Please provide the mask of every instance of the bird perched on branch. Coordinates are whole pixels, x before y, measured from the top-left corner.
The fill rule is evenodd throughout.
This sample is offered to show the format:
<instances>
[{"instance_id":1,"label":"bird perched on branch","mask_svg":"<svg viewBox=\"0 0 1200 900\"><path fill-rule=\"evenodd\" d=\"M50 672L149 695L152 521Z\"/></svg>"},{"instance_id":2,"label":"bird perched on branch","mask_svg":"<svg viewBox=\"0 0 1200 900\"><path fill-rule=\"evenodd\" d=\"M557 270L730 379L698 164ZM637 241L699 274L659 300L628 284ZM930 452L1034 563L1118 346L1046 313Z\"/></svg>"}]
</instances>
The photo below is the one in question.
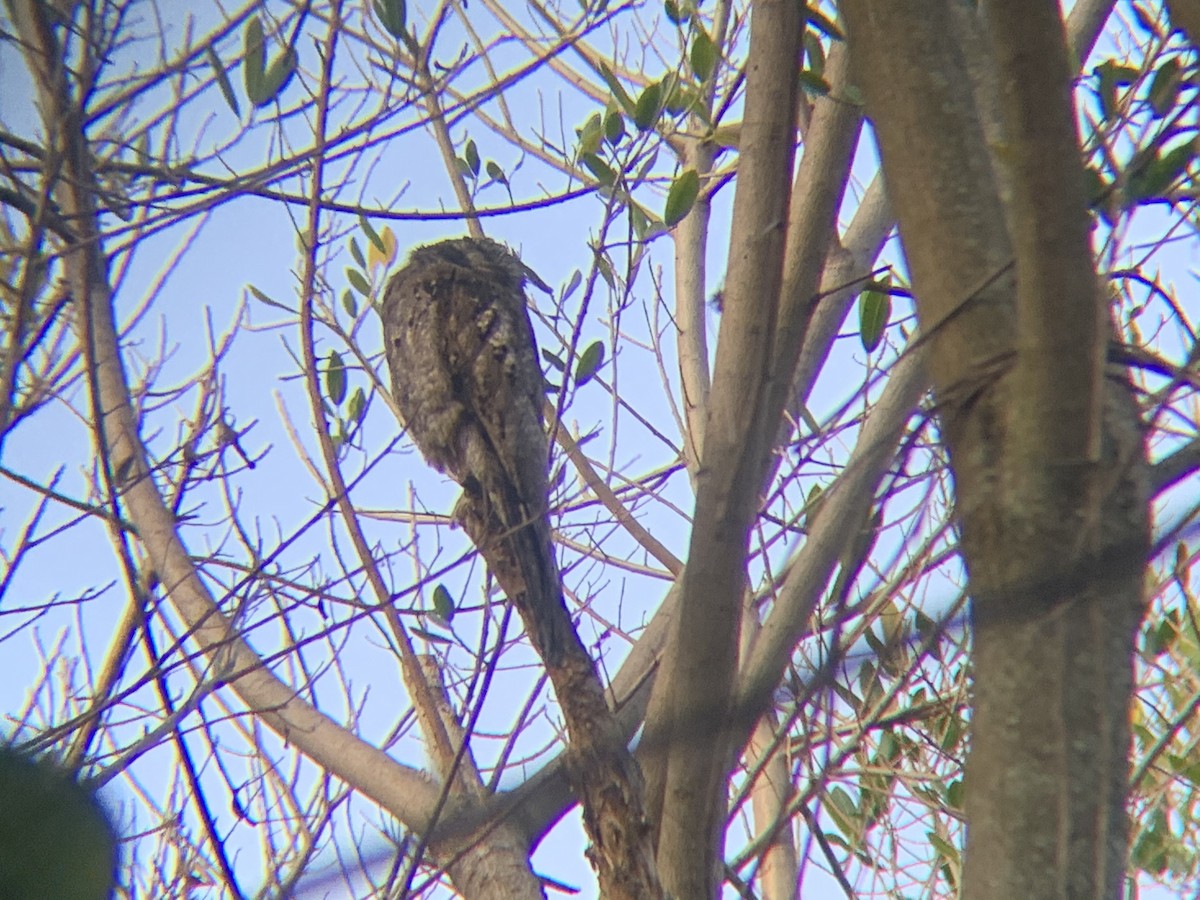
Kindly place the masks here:
<instances>
[{"instance_id":1,"label":"bird perched on branch","mask_svg":"<svg viewBox=\"0 0 1200 900\"><path fill-rule=\"evenodd\" d=\"M544 383L524 290L526 281L548 291L546 285L506 246L485 238L457 238L417 248L387 286L381 309L385 346L394 395L410 436L429 464L456 480L464 489L453 513L483 555L495 577L518 610L539 654L551 665L559 659L571 625L563 600L548 520L548 439L543 423Z\"/></svg>"}]
</instances>

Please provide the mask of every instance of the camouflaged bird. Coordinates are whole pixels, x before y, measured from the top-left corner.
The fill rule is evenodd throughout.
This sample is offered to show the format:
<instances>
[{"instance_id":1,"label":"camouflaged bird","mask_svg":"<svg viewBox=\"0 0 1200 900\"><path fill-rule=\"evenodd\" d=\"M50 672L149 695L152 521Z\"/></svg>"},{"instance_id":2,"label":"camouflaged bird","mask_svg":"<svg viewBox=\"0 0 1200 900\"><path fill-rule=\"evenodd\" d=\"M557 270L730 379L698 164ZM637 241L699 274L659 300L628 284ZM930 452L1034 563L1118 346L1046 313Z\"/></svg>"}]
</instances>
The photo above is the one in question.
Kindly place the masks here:
<instances>
[{"instance_id":1,"label":"camouflaged bird","mask_svg":"<svg viewBox=\"0 0 1200 900\"><path fill-rule=\"evenodd\" d=\"M524 290L525 282L550 290L507 246L485 238L458 238L418 248L388 284L381 309L385 347L394 396L411 438L429 464L456 480L464 489L453 514L481 551L495 577L517 607L539 653L552 665L561 655L570 621L563 600L548 520L548 439L543 423L544 383Z\"/></svg>"}]
</instances>

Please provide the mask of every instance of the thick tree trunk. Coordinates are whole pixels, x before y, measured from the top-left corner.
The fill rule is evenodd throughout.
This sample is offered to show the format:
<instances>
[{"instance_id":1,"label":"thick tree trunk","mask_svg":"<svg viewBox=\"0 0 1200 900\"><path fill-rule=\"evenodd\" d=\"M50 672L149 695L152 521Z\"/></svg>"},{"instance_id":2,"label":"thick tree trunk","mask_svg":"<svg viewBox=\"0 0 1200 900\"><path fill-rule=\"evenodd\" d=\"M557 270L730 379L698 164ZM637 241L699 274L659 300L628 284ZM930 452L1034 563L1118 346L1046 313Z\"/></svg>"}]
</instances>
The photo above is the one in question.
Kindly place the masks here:
<instances>
[{"instance_id":1,"label":"thick tree trunk","mask_svg":"<svg viewBox=\"0 0 1200 900\"><path fill-rule=\"evenodd\" d=\"M1148 541L1148 489L1138 413L1126 378L1103 368L1109 332L1091 258L1063 35L1055 4L1036 2L997 5L980 28L995 59L1003 153L985 140L962 48L945 35L951 4L926 4L916 16L911 7L854 0L844 5L858 78L876 129L889 193L899 217L955 480L964 554L973 601L975 701L966 794L968 840L963 894L970 898L1077 898L1118 896L1126 858L1127 712L1132 690L1132 655ZM1002 206L993 167L1001 169L1007 203Z\"/></svg>"}]
</instances>

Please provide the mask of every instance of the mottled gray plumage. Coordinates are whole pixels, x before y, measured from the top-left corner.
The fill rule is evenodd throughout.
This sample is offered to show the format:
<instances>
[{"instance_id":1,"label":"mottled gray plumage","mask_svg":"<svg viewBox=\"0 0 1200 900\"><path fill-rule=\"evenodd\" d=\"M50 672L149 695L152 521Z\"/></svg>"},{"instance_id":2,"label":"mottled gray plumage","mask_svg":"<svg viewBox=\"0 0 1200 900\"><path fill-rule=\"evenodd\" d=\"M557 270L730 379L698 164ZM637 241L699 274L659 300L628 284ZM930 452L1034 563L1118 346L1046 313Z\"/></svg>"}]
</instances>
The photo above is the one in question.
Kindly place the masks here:
<instances>
[{"instance_id":1,"label":"mottled gray plumage","mask_svg":"<svg viewBox=\"0 0 1200 900\"><path fill-rule=\"evenodd\" d=\"M509 248L489 239L459 238L419 247L389 283L381 306L385 346L395 399L414 443L431 465L455 479L464 489L454 514L480 549L504 589L517 604L543 655L557 656L562 647L559 609L566 616L546 513L548 489L548 440L542 419L543 380L524 290L526 280L545 287Z\"/></svg>"}]
</instances>

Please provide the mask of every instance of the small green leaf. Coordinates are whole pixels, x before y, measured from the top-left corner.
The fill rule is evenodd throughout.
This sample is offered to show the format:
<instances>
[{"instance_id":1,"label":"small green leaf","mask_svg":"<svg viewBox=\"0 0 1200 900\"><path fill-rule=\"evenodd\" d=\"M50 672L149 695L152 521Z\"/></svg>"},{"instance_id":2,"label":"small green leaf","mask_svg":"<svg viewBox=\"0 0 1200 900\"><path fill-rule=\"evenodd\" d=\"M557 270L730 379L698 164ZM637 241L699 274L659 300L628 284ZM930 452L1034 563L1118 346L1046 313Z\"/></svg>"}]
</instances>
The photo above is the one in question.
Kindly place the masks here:
<instances>
[{"instance_id":1,"label":"small green leaf","mask_svg":"<svg viewBox=\"0 0 1200 900\"><path fill-rule=\"evenodd\" d=\"M685 10L674 0L665 0L664 7L664 12L667 18L675 25L683 25L688 21L689 13Z\"/></svg>"},{"instance_id":2,"label":"small green leaf","mask_svg":"<svg viewBox=\"0 0 1200 900\"><path fill-rule=\"evenodd\" d=\"M434 633L419 627L414 627L410 630L416 635L431 643L446 644L451 644L454 642L445 636Z\"/></svg>"},{"instance_id":3,"label":"small green leaf","mask_svg":"<svg viewBox=\"0 0 1200 900\"><path fill-rule=\"evenodd\" d=\"M599 256L596 261L596 269L610 289L616 290L616 280L613 272L611 263L606 256Z\"/></svg>"},{"instance_id":4,"label":"small green leaf","mask_svg":"<svg viewBox=\"0 0 1200 900\"><path fill-rule=\"evenodd\" d=\"M349 247L351 255L354 260L361 268L366 269L366 263L365 258L359 245L357 239L352 237L349 242Z\"/></svg>"},{"instance_id":5,"label":"small green leaf","mask_svg":"<svg viewBox=\"0 0 1200 900\"><path fill-rule=\"evenodd\" d=\"M346 271L347 278L352 286L365 297L369 297L371 293L371 289L369 283L364 275L358 270L347 266Z\"/></svg>"},{"instance_id":6,"label":"small green leaf","mask_svg":"<svg viewBox=\"0 0 1200 900\"><path fill-rule=\"evenodd\" d=\"M492 160L488 160L485 164L485 170L490 178L495 182L507 185L508 182L504 172L498 164Z\"/></svg>"},{"instance_id":7,"label":"small green leaf","mask_svg":"<svg viewBox=\"0 0 1200 900\"><path fill-rule=\"evenodd\" d=\"M1093 69L1093 73L1098 77L1099 83L1097 89L1102 111L1105 118L1110 118L1116 113L1117 95L1117 88L1135 84L1139 76L1138 69L1118 64L1112 60L1107 60Z\"/></svg>"},{"instance_id":8,"label":"small green leaf","mask_svg":"<svg viewBox=\"0 0 1200 900\"><path fill-rule=\"evenodd\" d=\"M685 218L692 208L698 196L699 190L699 176L695 169L687 169L676 178L668 192L663 217L664 224L669 228L673 227Z\"/></svg>"},{"instance_id":9,"label":"small green leaf","mask_svg":"<svg viewBox=\"0 0 1200 900\"><path fill-rule=\"evenodd\" d=\"M254 297L264 304L286 311L291 312L293 311L284 304L276 301L253 285L247 285L248 289Z\"/></svg>"},{"instance_id":10,"label":"small green leaf","mask_svg":"<svg viewBox=\"0 0 1200 900\"><path fill-rule=\"evenodd\" d=\"M605 63L601 60L598 64L599 73L609 88L621 108L628 114L632 114L634 109L634 103L620 82Z\"/></svg>"},{"instance_id":11,"label":"small green leaf","mask_svg":"<svg viewBox=\"0 0 1200 900\"><path fill-rule=\"evenodd\" d=\"M942 857L956 864L957 864L960 858L960 853L956 847L934 832L931 831L926 833L930 844L938 853Z\"/></svg>"},{"instance_id":12,"label":"small green leaf","mask_svg":"<svg viewBox=\"0 0 1200 900\"><path fill-rule=\"evenodd\" d=\"M578 132L579 140L579 152L581 156L587 154L596 154L599 150L603 134L603 126L602 119L599 113L593 113Z\"/></svg>"},{"instance_id":13,"label":"small green leaf","mask_svg":"<svg viewBox=\"0 0 1200 900\"><path fill-rule=\"evenodd\" d=\"M387 255L387 248L383 240L371 225L368 219L364 216L359 216L359 222L360 226L367 237L379 252L380 254Z\"/></svg>"},{"instance_id":14,"label":"small green leaf","mask_svg":"<svg viewBox=\"0 0 1200 900\"><path fill-rule=\"evenodd\" d=\"M327 360L325 376L326 388L326 396L335 406L339 406L345 400L346 388L346 372L343 359L336 350L331 350Z\"/></svg>"},{"instance_id":15,"label":"small green leaf","mask_svg":"<svg viewBox=\"0 0 1200 900\"><path fill-rule=\"evenodd\" d=\"M452 620L456 611L455 603L449 591L444 585L439 583L433 593L432 603L435 616L443 623L448 626Z\"/></svg>"},{"instance_id":16,"label":"small green leaf","mask_svg":"<svg viewBox=\"0 0 1200 900\"><path fill-rule=\"evenodd\" d=\"M594 154L589 153L583 155L581 159L584 165L595 177L599 183L605 186L610 186L616 182L616 173L604 161Z\"/></svg>"},{"instance_id":17,"label":"small green leaf","mask_svg":"<svg viewBox=\"0 0 1200 900\"><path fill-rule=\"evenodd\" d=\"M946 798L949 805L953 808L958 810L962 810L965 799L965 784L962 778L951 781L947 786L946 791Z\"/></svg>"},{"instance_id":18,"label":"small green leaf","mask_svg":"<svg viewBox=\"0 0 1200 900\"><path fill-rule=\"evenodd\" d=\"M475 142L469 138L466 144L464 152L464 158L472 175L478 177L481 162Z\"/></svg>"},{"instance_id":19,"label":"small green leaf","mask_svg":"<svg viewBox=\"0 0 1200 900\"><path fill-rule=\"evenodd\" d=\"M352 392L348 408L348 419L356 425L360 425L365 412L366 404L366 396L363 389L360 385Z\"/></svg>"},{"instance_id":20,"label":"small green leaf","mask_svg":"<svg viewBox=\"0 0 1200 900\"><path fill-rule=\"evenodd\" d=\"M663 89L661 82L656 82L647 86L638 97L633 114L634 125L641 131L647 131L653 128L657 122L662 109Z\"/></svg>"},{"instance_id":21,"label":"small green leaf","mask_svg":"<svg viewBox=\"0 0 1200 900\"><path fill-rule=\"evenodd\" d=\"M276 100L292 77L298 64L298 58L293 48L288 48L272 62L257 85L257 93L250 93L250 99L256 106L261 107L265 106Z\"/></svg>"},{"instance_id":22,"label":"small green leaf","mask_svg":"<svg viewBox=\"0 0 1200 900\"><path fill-rule=\"evenodd\" d=\"M1173 57L1164 62L1156 72L1151 84L1149 92L1149 101L1157 119L1167 115L1174 107L1178 96L1182 78L1180 61Z\"/></svg>"},{"instance_id":23,"label":"small green leaf","mask_svg":"<svg viewBox=\"0 0 1200 900\"><path fill-rule=\"evenodd\" d=\"M890 318L891 306L890 293L866 289L860 296L859 312L860 338L864 349L869 353L875 350L879 344Z\"/></svg>"},{"instance_id":24,"label":"small green leaf","mask_svg":"<svg viewBox=\"0 0 1200 900\"><path fill-rule=\"evenodd\" d=\"M580 270L576 269L573 273L562 293L561 300L564 301L573 294L582 282L582 275Z\"/></svg>"},{"instance_id":25,"label":"small green leaf","mask_svg":"<svg viewBox=\"0 0 1200 900\"><path fill-rule=\"evenodd\" d=\"M628 207L628 212L631 225L635 235L639 241L643 241L647 238L651 223L649 217L643 209L636 203L630 203Z\"/></svg>"},{"instance_id":26,"label":"small green leaf","mask_svg":"<svg viewBox=\"0 0 1200 900\"><path fill-rule=\"evenodd\" d=\"M384 28L393 38L400 39L405 36L406 16L406 5L405 0L375 0L373 5L377 17Z\"/></svg>"},{"instance_id":27,"label":"small green leaf","mask_svg":"<svg viewBox=\"0 0 1200 900\"><path fill-rule=\"evenodd\" d=\"M606 112L604 119L604 131L605 139L612 145L617 145L626 134L626 130L623 115L617 110L611 109Z\"/></svg>"},{"instance_id":28,"label":"small green leaf","mask_svg":"<svg viewBox=\"0 0 1200 900\"><path fill-rule=\"evenodd\" d=\"M244 55L243 66L244 84L247 95L252 99L260 94L265 65L264 31L261 19L257 16L253 16L247 20L244 32Z\"/></svg>"},{"instance_id":29,"label":"small green leaf","mask_svg":"<svg viewBox=\"0 0 1200 900\"><path fill-rule=\"evenodd\" d=\"M562 358L547 349L543 348L541 351L542 356L550 365L554 369L561 372L565 371L566 365Z\"/></svg>"},{"instance_id":30,"label":"small green leaf","mask_svg":"<svg viewBox=\"0 0 1200 900\"><path fill-rule=\"evenodd\" d=\"M859 845L862 831L861 815L854 801L846 791L839 786L835 786L826 795L828 802L825 808L836 826L855 848Z\"/></svg>"},{"instance_id":31,"label":"small green leaf","mask_svg":"<svg viewBox=\"0 0 1200 900\"><path fill-rule=\"evenodd\" d=\"M697 106L696 101L698 97L694 86L681 82L673 75L668 75L662 82L663 109L670 114L677 115L692 110Z\"/></svg>"},{"instance_id":32,"label":"small green leaf","mask_svg":"<svg viewBox=\"0 0 1200 900\"><path fill-rule=\"evenodd\" d=\"M206 56L213 72L219 89L223 97L237 117L240 117L240 107L224 65L217 54L214 46L210 43L206 48ZM144 136L148 132L143 132Z\"/></svg>"},{"instance_id":33,"label":"small green leaf","mask_svg":"<svg viewBox=\"0 0 1200 900\"><path fill-rule=\"evenodd\" d=\"M689 60L692 71L700 82L706 82L714 72L719 56L718 48L704 28L697 24L696 33L693 39L689 54Z\"/></svg>"},{"instance_id":34,"label":"small green leaf","mask_svg":"<svg viewBox=\"0 0 1200 900\"><path fill-rule=\"evenodd\" d=\"M1196 157L1196 148L1193 141L1189 141L1174 148L1161 157L1155 152L1147 163L1137 167L1128 184L1127 195L1134 202L1159 198L1185 173L1187 168Z\"/></svg>"},{"instance_id":35,"label":"small green leaf","mask_svg":"<svg viewBox=\"0 0 1200 900\"><path fill-rule=\"evenodd\" d=\"M357 318L358 312L358 307L357 300L352 290L346 289L342 296L342 304L345 311L352 319Z\"/></svg>"},{"instance_id":36,"label":"small green leaf","mask_svg":"<svg viewBox=\"0 0 1200 900\"><path fill-rule=\"evenodd\" d=\"M593 378L604 359L605 351L604 343L597 340L590 344L580 355L576 368L575 374L576 388L581 387Z\"/></svg>"}]
</instances>

